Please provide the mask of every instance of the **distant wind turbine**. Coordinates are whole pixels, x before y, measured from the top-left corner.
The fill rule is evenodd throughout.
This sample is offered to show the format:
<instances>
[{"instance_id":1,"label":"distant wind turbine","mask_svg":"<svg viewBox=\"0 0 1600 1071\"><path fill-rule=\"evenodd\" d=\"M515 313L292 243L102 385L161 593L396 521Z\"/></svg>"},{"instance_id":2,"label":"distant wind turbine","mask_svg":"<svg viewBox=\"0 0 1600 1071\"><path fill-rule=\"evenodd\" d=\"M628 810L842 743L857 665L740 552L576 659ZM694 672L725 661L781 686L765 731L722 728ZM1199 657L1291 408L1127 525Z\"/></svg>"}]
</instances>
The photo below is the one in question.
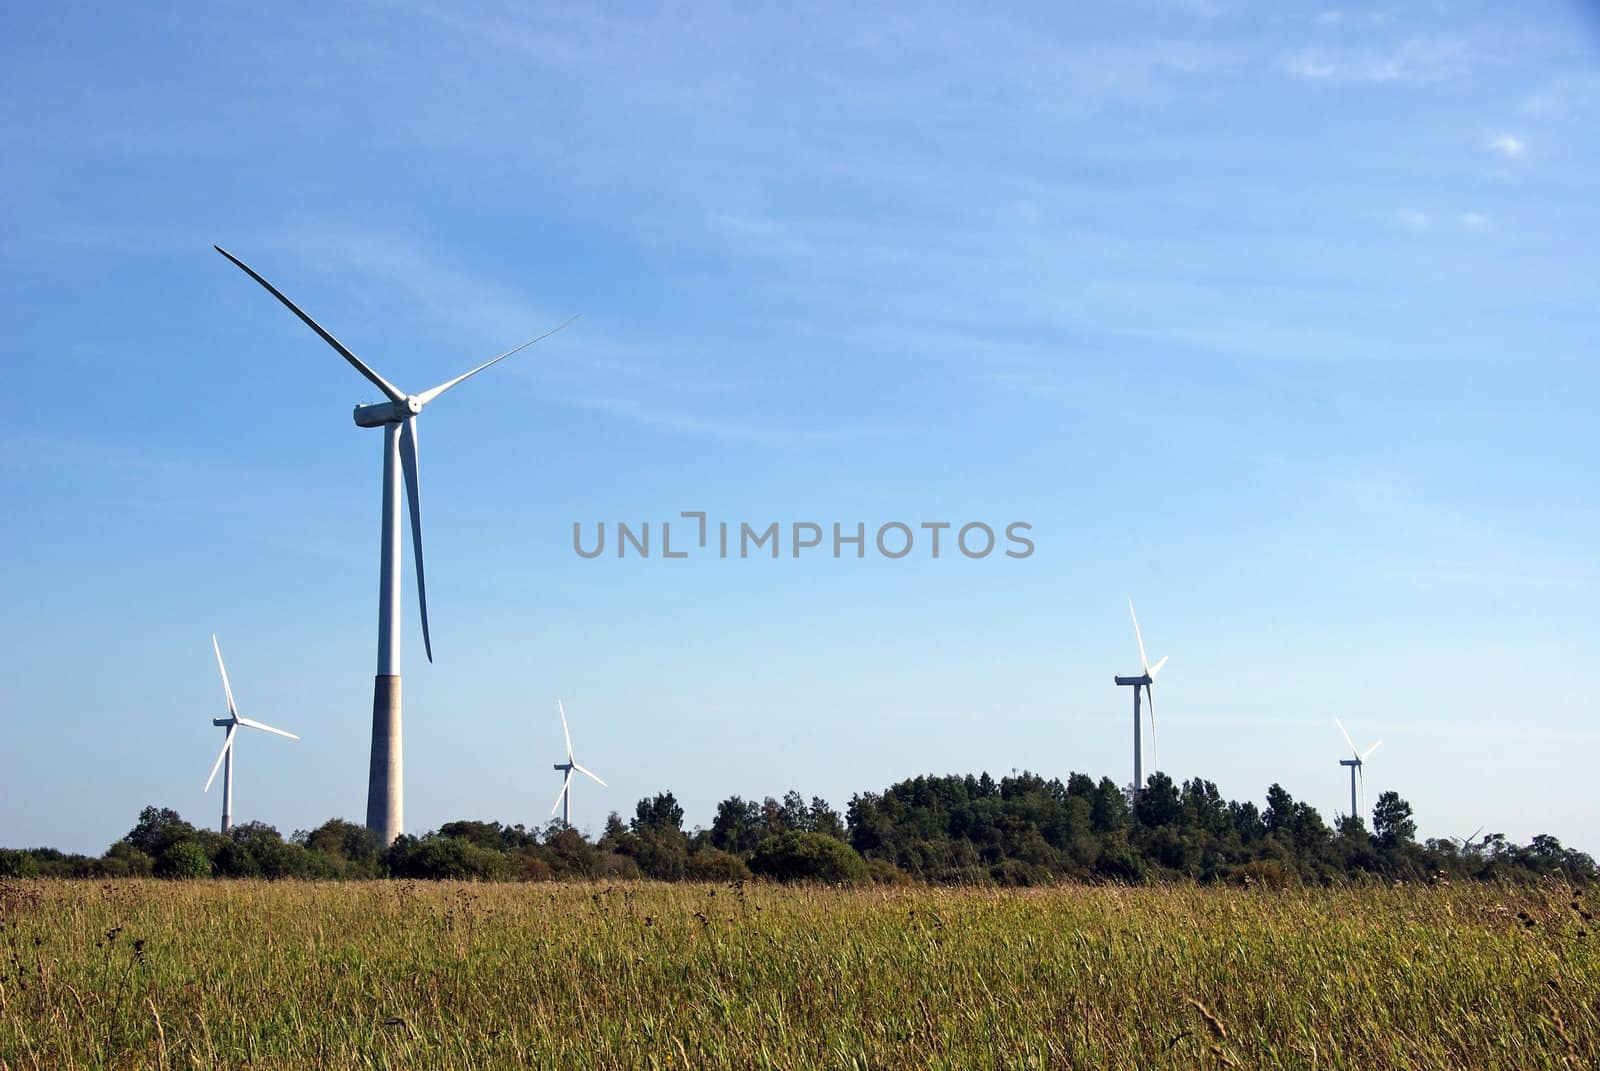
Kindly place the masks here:
<instances>
[{"instance_id":1,"label":"distant wind turbine","mask_svg":"<svg viewBox=\"0 0 1600 1071\"><path fill-rule=\"evenodd\" d=\"M582 773L606 788L606 783L590 770L575 762L569 728L562 703L558 699L558 710L560 714L567 751L567 762L554 765L554 769L565 773L562 788L552 808L552 816L559 808L561 812L563 826L569 826L570 790L574 772Z\"/></svg>"},{"instance_id":2,"label":"distant wind turbine","mask_svg":"<svg viewBox=\"0 0 1600 1071\"><path fill-rule=\"evenodd\" d=\"M237 729L240 725L298 740L299 736L238 715L216 636L212 635L213 645L224 689L229 717L213 719L213 725L226 728L225 740L203 791L208 792L220 766L224 768L223 803L221 821L221 832L227 834L232 828L233 749Z\"/></svg>"},{"instance_id":3,"label":"distant wind turbine","mask_svg":"<svg viewBox=\"0 0 1600 1071\"><path fill-rule=\"evenodd\" d=\"M1381 739L1364 752L1359 752L1341 721L1336 718L1335 722L1352 753L1352 759L1339 759L1340 765L1349 767L1351 780L1351 815L1359 817L1361 812L1358 806L1357 783L1359 778L1364 797L1364 775L1363 768L1365 760L1378 750L1382 743Z\"/></svg>"},{"instance_id":4,"label":"distant wind turbine","mask_svg":"<svg viewBox=\"0 0 1600 1071\"><path fill-rule=\"evenodd\" d=\"M418 394L407 395L377 373L255 271L218 245L215 249L251 277L326 342L386 397L384 402L355 406L354 420L358 427L384 429L378 646L366 825L387 845L401 833L403 824L403 771L400 658L401 576L396 564L401 557L400 482L403 475L408 506L422 630L427 658L432 661L424 576L419 493L417 422L423 408L443 393L494 364L568 326L576 317L466 372Z\"/></svg>"},{"instance_id":5,"label":"distant wind turbine","mask_svg":"<svg viewBox=\"0 0 1600 1071\"><path fill-rule=\"evenodd\" d=\"M1156 762L1156 730L1153 701L1153 681L1168 661L1168 656L1164 656L1153 666L1149 663L1134 609L1130 597L1128 605L1136 637L1143 672L1137 676L1114 676L1115 683L1120 686L1131 686L1133 690L1133 788L1135 795L1143 789L1142 760L1141 721L1141 687L1150 707L1152 763Z\"/></svg>"}]
</instances>

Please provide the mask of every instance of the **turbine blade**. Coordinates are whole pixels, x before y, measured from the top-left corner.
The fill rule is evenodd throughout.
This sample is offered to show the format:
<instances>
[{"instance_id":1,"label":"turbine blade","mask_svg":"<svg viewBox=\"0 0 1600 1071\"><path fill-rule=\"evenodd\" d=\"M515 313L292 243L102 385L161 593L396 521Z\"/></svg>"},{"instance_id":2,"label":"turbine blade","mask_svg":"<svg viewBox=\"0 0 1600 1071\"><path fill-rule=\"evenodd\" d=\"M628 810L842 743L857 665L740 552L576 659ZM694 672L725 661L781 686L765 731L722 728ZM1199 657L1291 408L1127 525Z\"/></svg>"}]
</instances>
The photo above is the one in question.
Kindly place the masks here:
<instances>
[{"instance_id":1,"label":"turbine blade","mask_svg":"<svg viewBox=\"0 0 1600 1071\"><path fill-rule=\"evenodd\" d=\"M213 634L213 644L221 675L230 716L237 718L235 704L228 678L215 634Z\"/></svg>"},{"instance_id":2,"label":"turbine blade","mask_svg":"<svg viewBox=\"0 0 1600 1071\"><path fill-rule=\"evenodd\" d=\"M557 796L551 812L553 815L558 812L562 803L563 799L567 796L572 778L572 771L568 770L561 789Z\"/></svg>"},{"instance_id":3,"label":"turbine blade","mask_svg":"<svg viewBox=\"0 0 1600 1071\"><path fill-rule=\"evenodd\" d=\"M567 750L568 759L570 763L573 758L573 750L567 720L564 713L564 707L558 698L558 709L561 719Z\"/></svg>"},{"instance_id":4,"label":"turbine blade","mask_svg":"<svg viewBox=\"0 0 1600 1071\"><path fill-rule=\"evenodd\" d=\"M405 395L362 361L270 283L243 262L221 247L213 245L215 249L254 279L347 360L355 369L376 386L393 402L404 402Z\"/></svg>"},{"instance_id":5,"label":"turbine blade","mask_svg":"<svg viewBox=\"0 0 1600 1071\"><path fill-rule=\"evenodd\" d=\"M208 792L211 785L224 759L232 745L238 725L230 725L225 736L225 740L206 782L203 792Z\"/></svg>"},{"instance_id":6,"label":"turbine blade","mask_svg":"<svg viewBox=\"0 0 1600 1071\"><path fill-rule=\"evenodd\" d=\"M1359 758L1359 753L1354 744L1352 739L1340 720L1336 718L1335 723L1346 741L1352 752Z\"/></svg>"},{"instance_id":7,"label":"turbine blade","mask_svg":"<svg viewBox=\"0 0 1600 1071\"><path fill-rule=\"evenodd\" d=\"M1151 766L1153 772L1159 772L1157 753L1157 737L1153 698L1153 690L1149 684L1145 686L1147 705L1149 711L1151 743Z\"/></svg>"},{"instance_id":8,"label":"turbine blade","mask_svg":"<svg viewBox=\"0 0 1600 1071\"><path fill-rule=\"evenodd\" d=\"M591 771L579 764L574 763L574 769L578 772L582 773L604 787L608 787L604 781Z\"/></svg>"},{"instance_id":9,"label":"turbine blade","mask_svg":"<svg viewBox=\"0 0 1600 1071\"><path fill-rule=\"evenodd\" d=\"M413 554L417 578L418 597L425 648L428 659L432 663L431 644L426 598L423 547L420 511L418 465L417 418L413 413L401 424L399 447L406 488L413 545Z\"/></svg>"},{"instance_id":10,"label":"turbine blade","mask_svg":"<svg viewBox=\"0 0 1600 1071\"><path fill-rule=\"evenodd\" d=\"M296 740L301 739L295 734L275 728L255 720L247 718L241 716L237 718L239 724L243 725Z\"/></svg>"},{"instance_id":11,"label":"turbine blade","mask_svg":"<svg viewBox=\"0 0 1600 1071\"><path fill-rule=\"evenodd\" d=\"M1358 756L1363 762L1381 747L1382 741L1380 740L1365 752Z\"/></svg>"},{"instance_id":12,"label":"turbine blade","mask_svg":"<svg viewBox=\"0 0 1600 1071\"><path fill-rule=\"evenodd\" d=\"M420 393L415 398L420 405L425 405L458 384L506 358L564 329L582 315L578 314L571 317L556 327L514 348L503 353L463 374Z\"/></svg>"},{"instance_id":13,"label":"turbine blade","mask_svg":"<svg viewBox=\"0 0 1600 1071\"><path fill-rule=\"evenodd\" d=\"M1148 672L1152 679L1156 677L1167 662L1170 656L1163 656L1155 665L1149 668Z\"/></svg>"},{"instance_id":14,"label":"turbine blade","mask_svg":"<svg viewBox=\"0 0 1600 1071\"><path fill-rule=\"evenodd\" d=\"M1130 597L1128 603L1130 614L1136 634L1142 666L1147 675L1150 669L1141 633Z\"/></svg>"}]
</instances>

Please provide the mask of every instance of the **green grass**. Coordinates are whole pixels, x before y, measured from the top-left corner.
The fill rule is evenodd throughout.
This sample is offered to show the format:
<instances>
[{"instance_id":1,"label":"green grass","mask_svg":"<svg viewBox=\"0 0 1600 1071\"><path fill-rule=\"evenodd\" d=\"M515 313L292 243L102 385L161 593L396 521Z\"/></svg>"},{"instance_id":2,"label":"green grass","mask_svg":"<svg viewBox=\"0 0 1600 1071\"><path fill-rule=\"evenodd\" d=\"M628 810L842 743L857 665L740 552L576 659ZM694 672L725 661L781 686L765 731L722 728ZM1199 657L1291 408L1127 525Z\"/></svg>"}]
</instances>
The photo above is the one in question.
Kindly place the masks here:
<instances>
[{"instance_id":1,"label":"green grass","mask_svg":"<svg viewBox=\"0 0 1600 1071\"><path fill-rule=\"evenodd\" d=\"M0 1067L534 1067L791 1068L1600 1067L1600 955L1568 888L1418 887L1298 891L1174 888L965 891L688 886L59 882L0 883Z\"/></svg>"}]
</instances>

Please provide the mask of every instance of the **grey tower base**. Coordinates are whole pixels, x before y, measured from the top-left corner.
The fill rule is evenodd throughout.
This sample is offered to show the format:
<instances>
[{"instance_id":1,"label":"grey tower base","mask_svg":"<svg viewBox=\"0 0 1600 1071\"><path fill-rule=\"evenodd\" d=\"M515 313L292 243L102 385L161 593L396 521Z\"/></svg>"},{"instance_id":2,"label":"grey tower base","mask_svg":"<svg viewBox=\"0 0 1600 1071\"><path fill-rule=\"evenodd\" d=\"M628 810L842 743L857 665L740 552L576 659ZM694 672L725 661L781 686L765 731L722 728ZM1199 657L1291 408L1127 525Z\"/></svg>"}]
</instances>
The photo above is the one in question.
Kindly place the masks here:
<instances>
[{"instance_id":1,"label":"grey tower base","mask_svg":"<svg viewBox=\"0 0 1600 1071\"><path fill-rule=\"evenodd\" d=\"M377 675L374 679L372 746L369 774L369 792L366 824L386 847L403 832L403 772L401 706L401 678L397 675Z\"/></svg>"}]
</instances>

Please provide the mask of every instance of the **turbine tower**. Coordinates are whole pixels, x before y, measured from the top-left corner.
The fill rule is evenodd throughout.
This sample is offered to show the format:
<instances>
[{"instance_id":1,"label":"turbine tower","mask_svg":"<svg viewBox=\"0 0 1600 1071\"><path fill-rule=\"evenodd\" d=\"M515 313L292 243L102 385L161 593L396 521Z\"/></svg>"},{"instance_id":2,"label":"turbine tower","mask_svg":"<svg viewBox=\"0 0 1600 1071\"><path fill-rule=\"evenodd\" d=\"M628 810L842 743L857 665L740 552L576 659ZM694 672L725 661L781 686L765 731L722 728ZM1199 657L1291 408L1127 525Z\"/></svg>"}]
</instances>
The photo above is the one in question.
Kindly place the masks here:
<instances>
[{"instance_id":1,"label":"turbine tower","mask_svg":"<svg viewBox=\"0 0 1600 1071\"><path fill-rule=\"evenodd\" d=\"M1351 789L1351 816L1360 816L1357 798L1357 782L1359 776L1364 793L1364 776L1363 767L1365 760L1382 745L1381 739L1365 752L1359 752L1347 731L1340 720L1336 718L1335 722L1351 751L1354 758L1339 760L1339 765L1350 767Z\"/></svg>"},{"instance_id":2,"label":"turbine tower","mask_svg":"<svg viewBox=\"0 0 1600 1071\"><path fill-rule=\"evenodd\" d=\"M398 564L401 554L400 486L403 473L410 522L422 631L427 658L432 661L425 589L419 495L417 421L424 407L442 394L484 369L566 327L575 318L466 372L418 394L408 396L372 369L255 271L218 245L216 250L250 276L325 341L387 398L384 402L355 406L353 417L357 427L384 429L377 662L374 689L367 825L387 846L401 833L403 824L403 773L400 656L401 579Z\"/></svg>"},{"instance_id":3,"label":"turbine tower","mask_svg":"<svg viewBox=\"0 0 1600 1071\"><path fill-rule=\"evenodd\" d=\"M1132 602L1129 597L1128 604L1138 646L1143 672L1137 676L1114 676L1114 682L1120 686L1131 686L1133 690L1133 789L1135 797L1143 788L1142 761L1141 721L1140 713L1142 688L1150 709L1152 756L1154 762L1156 753L1156 733L1152 687L1153 681L1168 661L1168 656L1164 656L1152 667L1148 661Z\"/></svg>"},{"instance_id":4,"label":"turbine tower","mask_svg":"<svg viewBox=\"0 0 1600 1071\"><path fill-rule=\"evenodd\" d=\"M224 768L221 832L227 834L232 828L233 748L237 728L242 725L293 739L300 739L296 735L238 715L217 640L214 634L212 638L227 703L229 717L213 719L213 725L226 728L225 740L203 791L207 792L215 779L219 765Z\"/></svg>"},{"instance_id":5,"label":"turbine tower","mask_svg":"<svg viewBox=\"0 0 1600 1071\"><path fill-rule=\"evenodd\" d=\"M558 808L561 812L563 826L569 826L570 787L575 771L586 775L603 787L607 787L605 782L591 771L575 762L570 735L563 705L558 699L558 710L560 714L567 748L567 762L554 765L554 769L565 773L562 788L552 808L552 816Z\"/></svg>"}]
</instances>

